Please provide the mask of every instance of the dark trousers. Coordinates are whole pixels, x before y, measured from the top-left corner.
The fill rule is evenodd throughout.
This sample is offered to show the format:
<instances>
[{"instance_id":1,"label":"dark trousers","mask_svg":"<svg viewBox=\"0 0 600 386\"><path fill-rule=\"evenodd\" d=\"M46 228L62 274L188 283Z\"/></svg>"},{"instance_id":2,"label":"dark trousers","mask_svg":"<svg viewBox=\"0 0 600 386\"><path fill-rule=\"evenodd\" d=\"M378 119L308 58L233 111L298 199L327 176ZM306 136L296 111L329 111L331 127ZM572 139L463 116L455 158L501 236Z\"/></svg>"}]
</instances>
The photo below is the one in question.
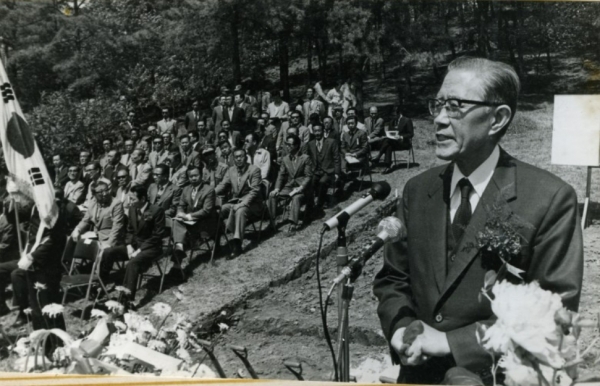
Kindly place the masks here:
<instances>
[{"instance_id":1,"label":"dark trousers","mask_svg":"<svg viewBox=\"0 0 600 386\"><path fill-rule=\"evenodd\" d=\"M14 297L16 301L20 311L22 311L29 307L29 290L27 284L27 271L23 270L19 268L17 268L11 272L10 277L12 284Z\"/></svg>"},{"instance_id":2,"label":"dark trousers","mask_svg":"<svg viewBox=\"0 0 600 386\"><path fill-rule=\"evenodd\" d=\"M11 275L14 270L18 269L18 260L14 260L6 262L0 263L0 302L6 301L5 294L5 290L9 283L11 279ZM13 285L13 294L15 290ZM0 307L2 307L1 303L0 303Z\"/></svg>"},{"instance_id":3,"label":"dark trousers","mask_svg":"<svg viewBox=\"0 0 600 386\"><path fill-rule=\"evenodd\" d=\"M162 251L158 248L152 248L143 250L133 258L129 259L127 253L127 249L125 245L105 249L102 258L102 263L100 269L100 274L103 281L107 278L115 261L128 261L126 265L124 282L124 286L131 291L131 299L135 298L135 294L137 289L138 276L149 269L154 261L161 256Z\"/></svg>"},{"instance_id":4,"label":"dark trousers","mask_svg":"<svg viewBox=\"0 0 600 386\"><path fill-rule=\"evenodd\" d=\"M331 186L335 179L334 174L328 174L324 173L319 175L315 173L312 178L312 185L314 188L314 192L316 196L317 201L317 205L320 209L325 202L328 188Z\"/></svg>"},{"instance_id":5,"label":"dark trousers","mask_svg":"<svg viewBox=\"0 0 600 386\"><path fill-rule=\"evenodd\" d=\"M42 309L47 305L52 303L61 304L60 287L61 272L56 270L38 268L32 271L26 271L18 270L26 273L23 275L17 275L17 281L20 281L25 275L26 284L25 284L28 291L28 295L29 305L32 310L32 322L34 330L58 328L64 330L66 329L63 314L59 314L54 317L42 314ZM45 285L46 289L35 289L36 282ZM20 287L25 283L19 283L16 287ZM15 279L13 274L13 280Z\"/></svg>"},{"instance_id":6,"label":"dark trousers","mask_svg":"<svg viewBox=\"0 0 600 386\"><path fill-rule=\"evenodd\" d=\"M180 243L186 245L187 242L191 240L195 240L201 237L201 232L207 232L209 237L213 237L215 235L216 225L216 216L209 216L209 217L198 219L194 225L188 225L180 221L174 220L173 223L173 241L175 244Z\"/></svg>"},{"instance_id":7,"label":"dark trousers","mask_svg":"<svg viewBox=\"0 0 600 386\"><path fill-rule=\"evenodd\" d=\"M377 158L381 158L382 154L384 154L384 164L389 167L392 162L392 155L393 151L400 150L409 150L411 146L411 142L408 140L401 141L389 138L385 138L382 142L380 152Z\"/></svg>"},{"instance_id":8,"label":"dark trousers","mask_svg":"<svg viewBox=\"0 0 600 386\"><path fill-rule=\"evenodd\" d=\"M268 202L268 206L272 221L275 222L277 212L276 212L278 200L285 198L290 198L289 193L295 188L289 187L284 187L281 191L279 197L273 197L269 198ZM294 224L298 225L299 219L300 209L304 199L304 193L296 193L291 199L291 219Z\"/></svg>"}]
</instances>

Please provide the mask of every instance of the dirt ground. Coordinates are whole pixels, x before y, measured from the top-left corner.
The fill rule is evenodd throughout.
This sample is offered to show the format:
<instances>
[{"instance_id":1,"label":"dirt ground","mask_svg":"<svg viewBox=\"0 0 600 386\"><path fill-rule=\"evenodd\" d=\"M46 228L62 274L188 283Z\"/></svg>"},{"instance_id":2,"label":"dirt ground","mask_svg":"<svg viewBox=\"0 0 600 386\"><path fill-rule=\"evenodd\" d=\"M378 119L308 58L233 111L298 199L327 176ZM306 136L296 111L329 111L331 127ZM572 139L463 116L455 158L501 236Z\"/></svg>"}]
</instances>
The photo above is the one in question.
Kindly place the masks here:
<instances>
[{"instance_id":1,"label":"dirt ground","mask_svg":"<svg viewBox=\"0 0 600 386\"><path fill-rule=\"evenodd\" d=\"M209 255L203 251L197 254L187 268L189 279L184 283L168 283L162 294L155 294L156 279L147 283L137 296L145 298L141 313L149 313L152 303L163 302L170 304L176 312L185 312L194 320L199 336L216 342L215 353L228 377L250 377L242 363L227 346L232 345L247 347L249 360L260 378L295 379L283 364L284 359L301 362L305 380L329 380L332 372L331 355L325 343L319 312L315 266L315 258L322 221L316 220L292 236L286 235L283 228L276 234L263 234L260 242L252 234L245 246L248 252L233 260L217 259L215 267L208 263ZM372 279L382 264L381 251L368 262L361 277L357 280L350 309L350 322L352 374L361 382L377 382L380 375L396 378L398 367L392 367L376 313L377 302L371 290ZM552 142L552 94L558 92L547 87L534 94L525 94L522 99L524 108L517 116L502 145L513 156L553 172L574 186L582 204L585 191L585 168L550 165L550 154ZM392 194L384 202L375 202L353 217L348 228L350 256L373 238L378 221L390 212L397 196L408 179L439 163L434 154L432 125L429 119L418 117L415 121L415 136L414 143L416 162L408 169L399 166L390 175L373 174L373 181L386 179L392 186ZM594 316L599 312L600 240L600 201L600 171L595 170L592 182L591 224L584 232L585 260L585 276L580 309L585 316ZM383 105L394 103L394 81L382 83L370 78L365 88L370 104ZM335 275L335 232L328 232L324 239L324 253L321 268L324 292ZM556 72L562 76L561 94L574 90L565 87L580 84L586 76L571 69L571 58L557 59ZM67 331L75 337L89 322L80 322L74 309L81 306L82 300L68 303ZM330 217L366 192L353 193L334 208L328 209L324 219ZM337 309L335 302L329 306L328 321L335 345ZM593 349L582 368L583 375L598 372L593 363L599 350ZM585 347L598 332L584 331L582 341ZM7 327L14 318L14 314L0 318L0 323ZM221 334L217 325L225 322L230 328ZM8 328L12 338L25 331ZM7 370L6 361L0 361L0 370ZM432 89L424 86L419 92L427 93ZM212 367L209 358L203 361ZM0 350L0 355L6 355L5 350ZM198 359L206 356L199 352Z\"/></svg>"}]
</instances>

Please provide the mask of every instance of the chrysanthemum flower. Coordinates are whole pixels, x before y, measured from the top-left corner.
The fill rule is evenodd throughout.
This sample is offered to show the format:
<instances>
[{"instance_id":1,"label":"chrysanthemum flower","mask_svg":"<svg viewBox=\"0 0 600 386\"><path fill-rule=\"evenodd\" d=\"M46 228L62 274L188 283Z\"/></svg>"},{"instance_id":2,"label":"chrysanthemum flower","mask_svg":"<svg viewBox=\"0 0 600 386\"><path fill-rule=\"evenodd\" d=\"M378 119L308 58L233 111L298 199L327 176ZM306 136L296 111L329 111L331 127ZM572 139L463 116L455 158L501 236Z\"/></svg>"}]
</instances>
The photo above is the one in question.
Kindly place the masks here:
<instances>
[{"instance_id":1,"label":"chrysanthemum flower","mask_svg":"<svg viewBox=\"0 0 600 386\"><path fill-rule=\"evenodd\" d=\"M39 291L39 290L43 290L47 289L46 285L38 282L35 282L34 285L34 289L35 289Z\"/></svg>"},{"instance_id":2,"label":"chrysanthemum flower","mask_svg":"<svg viewBox=\"0 0 600 386\"><path fill-rule=\"evenodd\" d=\"M229 326L227 324L223 323L219 323L218 325L221 332L227 331L229 328Z\"/></svg>"},{"instance_id":3,"label":"chrysanthemum flower","mask_svg":"<svg viewBox=\"0 0 600 386\"><path fill-rule=\"evenodd\" d=\"M110 300L105 302L105 306L112 312L116 314L122 314L124 310L124 306L120 303L116 301L112 300Z\"/></svg>"},{"instance_id":4,"label":"chrysanthemum flower","mask_svg":"<svg viewBox=\"0 0 600 386\"><path fill-rule=\"evenodd\" d=\"M50 316L52 318L59 314L62 314L64 310L64 306L54 303L52 303L47 305L42 308L42 314Z\"/></svg>"},{"instance_id":5,"label":"chrysanthemum flower","mask_svg":"<svg viewBox=\"0 0 600 386\"><path fill-rule=\"evenodd\" d=\"M159 317L163 318L167 316L171 311L171 307L167 304L159 302L159 303L154 304L152 308L154 314Z\"/></svg>"},{"instance_id":6,"label":"chrysanthemum flower","mask_svg":"<svg viewBox=\"0 0 600 386\"><path fill-rule=\"evenodd\" d=\"M131 293L131 291L127 288L123 286L116 286L115 289L116 291L121 292L127 295L130 295Z\"/></svg>"}]
</instances>

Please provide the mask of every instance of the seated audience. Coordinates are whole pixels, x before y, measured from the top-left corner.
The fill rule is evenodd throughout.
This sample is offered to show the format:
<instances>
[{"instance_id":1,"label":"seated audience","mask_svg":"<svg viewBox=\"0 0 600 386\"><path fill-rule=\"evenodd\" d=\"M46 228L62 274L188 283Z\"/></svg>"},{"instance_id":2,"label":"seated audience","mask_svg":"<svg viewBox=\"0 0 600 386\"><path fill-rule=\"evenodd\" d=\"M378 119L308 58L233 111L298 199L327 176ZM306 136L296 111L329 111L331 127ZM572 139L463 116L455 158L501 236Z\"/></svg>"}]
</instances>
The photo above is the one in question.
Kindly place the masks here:
<instances>
[{"instance_id":1,"label":"seated audience","mask_svg":"<svg viewBox=\"0 0 600 386\"><path fill-rule=\"evenodd\" d=\"M151 184L148 189L148 202L152 205L160 206L164 211L166 217L171 218L175 215L178 202L181 191L179 187L172 183L169 179L169 167L164 164L158 164L153 170L154 183Z\"/></svg>"},{"instance_id":2,"label":"seated audience","mask_svg":"<svg viewBox=\"0 0 600 386\"><path fill-rule=\"evenodd\" d=\"M341 172L341 162L340 151L336 140L332 138L323 138L323 126L317 123L313 128L314 139L309 142L305 149L305 153L309 156L314 167L314 171L312 181L312 190L316 195L316 207L321 213L325 202L325 200L328 187L340 180Z\"/></svg>"}]
</instances>

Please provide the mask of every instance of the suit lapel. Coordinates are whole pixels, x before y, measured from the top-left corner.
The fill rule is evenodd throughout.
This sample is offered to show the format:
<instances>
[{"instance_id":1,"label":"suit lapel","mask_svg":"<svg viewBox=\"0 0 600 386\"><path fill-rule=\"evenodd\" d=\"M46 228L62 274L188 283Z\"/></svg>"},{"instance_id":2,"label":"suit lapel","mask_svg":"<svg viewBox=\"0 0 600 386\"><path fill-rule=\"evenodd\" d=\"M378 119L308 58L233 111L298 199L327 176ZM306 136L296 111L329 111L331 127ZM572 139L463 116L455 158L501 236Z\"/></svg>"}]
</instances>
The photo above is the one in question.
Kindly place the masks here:
<instances>
[{"instance_id":1,"label":"suit lapel","mask_svg":"<svg viewBox=\"0 0 600 386\"><path fill-rule=\"evenodd\" d=\"M248 179L250 167L249 165L246 169L246 170L242 176L240 178L240 184L238 188L238 196L240 196L246 181ZM236 169L236 173L237 175L237 171Z\"/></svg>"},{"instance_id":2,"label":"suit lapel","mask_svg":"<svg viewBox=\"0 0 600 386\"><path fill-rule=\"evenodd\" d=\"M453 169L452 165L449 165L432 183L428 194L430 199L430 203L425 209L425 218L429 219L428 244L430 251L429 256L431 256L431 269L434 275L437 288L441 293L446 277L446 260L447 248L446 231L447 233L446 219L448 208L449 187Z\"/></svg>"},{"instance_id":3,"label":"suit lapel","mask_svg":"<svg viewBox=\"0 0 600 386\"><path fill-rule=\"evenodd\" d=\"M479 251L477 247L468 248L465 246L476 245L476 238L479 232L484 229L485 224L488 217L488 211L499 199L508 202L512 201L516 196L516 166L508 154L501 150L500 158L491 180L484 192L476 208L461 240L456 249L456 260L449 268L442 295L450 288L477 255Z\"/></svg>"}]
</instances>

